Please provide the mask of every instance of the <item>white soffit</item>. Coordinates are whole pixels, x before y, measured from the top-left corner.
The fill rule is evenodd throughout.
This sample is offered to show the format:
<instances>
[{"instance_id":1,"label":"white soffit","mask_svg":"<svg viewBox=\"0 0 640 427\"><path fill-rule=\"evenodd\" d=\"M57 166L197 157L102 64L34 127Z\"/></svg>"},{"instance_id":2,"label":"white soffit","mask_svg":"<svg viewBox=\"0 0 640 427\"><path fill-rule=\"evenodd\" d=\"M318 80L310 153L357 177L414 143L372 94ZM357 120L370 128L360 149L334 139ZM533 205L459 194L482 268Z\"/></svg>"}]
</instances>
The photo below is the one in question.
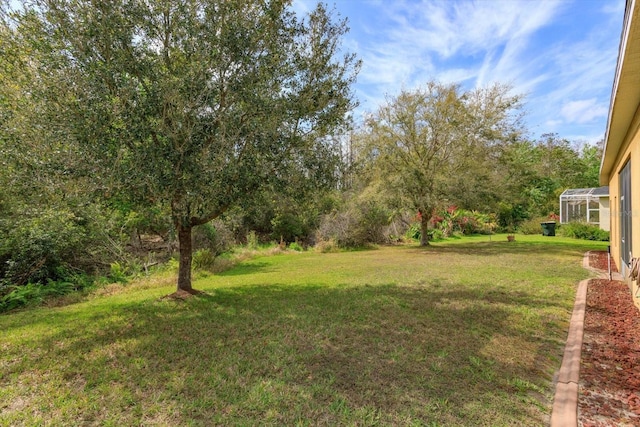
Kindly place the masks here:
<instances>
[{"instance_id":1,"label":"white soffit","mask_svg":"<svg viewBox=\"0 0 640 427\"><path fill-rule=\"evenodd\" d=\"M628 0L623 31L620 46L618 61L610 105L604 155L601 164L600 180L602 184L608 184L608 180L617 159L619 152L622 148L632 122L640 104L640 25L640 11L636 0Z\"/></svg>"}]
</instances>

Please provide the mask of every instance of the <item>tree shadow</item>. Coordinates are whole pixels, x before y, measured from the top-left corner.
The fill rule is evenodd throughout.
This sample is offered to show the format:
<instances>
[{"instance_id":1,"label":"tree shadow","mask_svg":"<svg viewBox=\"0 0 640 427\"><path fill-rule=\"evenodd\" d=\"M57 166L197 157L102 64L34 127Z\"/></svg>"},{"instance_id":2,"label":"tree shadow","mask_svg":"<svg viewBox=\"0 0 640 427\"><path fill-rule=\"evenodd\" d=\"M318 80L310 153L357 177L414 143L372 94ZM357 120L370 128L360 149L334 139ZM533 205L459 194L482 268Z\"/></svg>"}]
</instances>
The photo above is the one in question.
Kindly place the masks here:
<instances>
[{"instance_id":1,"label":"tree shadow","mask_svg":"<svg viewBox=\"0 0 640 427\"><path fill-rule=\"evenodd\" d=\"M489 257L494 256L502 256L506 254L522 254L543 255L549 252L549 245L553 246L553 255L570 255L581 254L594 248L588 241L580 242L573 246L567 246L566 242L540 242L518 241L513 242L501 241L487 241L485 242L480 242L460 243L447 245L433 244L425 247L419 246L406 246L405 250L409 251L420 252L427 254L470 254Z\"/></svg>"},{"instance_id":2,"label":"tree shadow","mask_svg":"<svg viewBox=\"0 0 640 427\"><path fill-rule=\"evenodd\" d=\"M515 307L537 310L562 306L555 301L497 291L479 297L477 292L439 286L342 286L327 288L321 283L303 287L275 284L216 289L185 301L146 300L102 307L78 316L79 310L60 310L47 315L21 316L19 322L5 326L27 328L45 324L57 325L49 333L26 339L23 347L41 349L37 354L26 355L27 363L15 365L6 375L29 374L29 366L46 367L69 380L68 396L106 403L108 416L142 422L142 417L133 407L150 408L144 416L166 417L179 424L198 423L247 424L258 423L269 414L279 414L275 421L289 425L314 416L330 425L356 419L354 414L373 413L385 425L409 418L449 425L538 425L544 410L532 408L528 389L520 390L515 379L528 378L532 383L551 382L547 372L539 372L555 362L548 354L558 352L558 328L540 321L547 333L532 335L513 320ZM512 343L521 343L533 352L525 362L497 356L492 346L503 345L506 351L516 351ZM506 403L495 420L495 399ZM98 407L94 413L84 415L104 420Z\"/></svg>"},{"instance_id":3,"label":"tree shadow","mask_svg":"<svg viewBox=\"0 0 640 427\"><path fill-rule=\"evenodd\" d=\"M237 276L241 275L252 274L269 271L269 264L265 262L259 262L253 261L250 263L244 263L238 264L229 269L216 274L216 275L224 277L225 276Z\"/></svg>"}]
</instances>

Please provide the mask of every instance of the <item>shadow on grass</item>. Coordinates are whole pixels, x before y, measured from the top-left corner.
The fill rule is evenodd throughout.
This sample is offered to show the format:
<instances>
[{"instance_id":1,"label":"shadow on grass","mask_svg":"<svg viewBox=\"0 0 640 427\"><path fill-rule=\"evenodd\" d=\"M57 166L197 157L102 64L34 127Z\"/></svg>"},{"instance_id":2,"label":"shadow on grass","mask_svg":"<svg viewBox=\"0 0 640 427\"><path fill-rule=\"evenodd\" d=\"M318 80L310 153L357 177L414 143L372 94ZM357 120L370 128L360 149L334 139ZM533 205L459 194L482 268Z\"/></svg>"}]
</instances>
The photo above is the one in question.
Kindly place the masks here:
<instances>
[{"instance_id":1,"label":"shadow on grass","mask_svg":"<svg viewBox=\"0 0 640 427\"><path fill-rule=\"evenodd\" d=\"M234 267L216 274L219 276L236 276L240 275L253 274L267 271L269 266L266 262L258 262L254 261L250 263L243 263L234 265Z\"/></svg>"},{"instance_id":2,"label":"shadow on grass","mask_svg":"<svg viewBox=\"0 0 640 427\"><path fill-rule=\"evenodd\" d=\"M404 250L440 254L470 254L482 256L500 256L510 254L530 254L538 256L552 252L553 256L560 255L572 255L581 254L590 250L602 250L603 246L598 242L579 240L569 243L565 240L554 240L551 236L548 241L517 241L512 242L502 241L478 241L450 244L446 242L437 242L428 246L422 247L417 245L413 246L406 246Z\"/></svg>"},{"instance_id":3,"label":"shadow on grass","mask_svg":"<svg viewBox=\"0 0 640 427\"><path fill-rule=\"evenodd\" d=\"M543 320L518 321L518 311L563 308L552 300L544 300L498 291L479 294L473 290L432 287L367 286L326 288L321 284L303 287L274 285L216 289L185 302L152 300L99 309L78 317L76 310L51 312L46 318L21 316L20 327L45 320L54 326L51 333L26 339L18 351L25 355L23 362L6 367L5 377L30 374L31 369L53 373L30 392L45 399L45 390L58 387L79 407L54 409L49 417L81 413L86 422L144 423L157 418L172 424L295 424L307 419L310 424L404 424L421 422L436 425L541 425L550 402L534 398L550 382L548 366L556 362L548 355L558 353L558 327Z\"/></svg>"}]
</instances>

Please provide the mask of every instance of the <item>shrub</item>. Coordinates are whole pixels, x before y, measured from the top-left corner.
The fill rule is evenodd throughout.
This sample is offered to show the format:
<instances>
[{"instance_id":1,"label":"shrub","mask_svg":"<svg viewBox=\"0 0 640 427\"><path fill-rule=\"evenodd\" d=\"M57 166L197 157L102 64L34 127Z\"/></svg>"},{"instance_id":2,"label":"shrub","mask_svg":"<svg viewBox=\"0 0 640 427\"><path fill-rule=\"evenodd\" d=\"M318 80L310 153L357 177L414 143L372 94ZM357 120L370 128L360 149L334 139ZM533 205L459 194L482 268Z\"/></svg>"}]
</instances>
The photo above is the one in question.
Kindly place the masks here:
<instances>
[{"instance_id":1,"label":"shrub","mask_svg":"<svg viewBox=\"0 0 640 427\"><path fill-rule=\"evenodd\" d=\"M357 226L357 219L353 211L343 211L341 212L336 212L323 216L316 234L316 240L318 243L323 242L331 242L338 246L348 246L360 244L364 244L363 239L356 230Z\"/></svg>"},{"instance_id":2,"label":"shrub","mask_svg":"<svg viewBox=\"0 0 640 427\"><path fill-rule=\"evenodd\" d=\"M447 237L443 231L439 229L430 229L429 231L428 229L429 239L431 241L436 241L441 240Z\"/></svg>"},{"instance_id":3,"label":"shrub","mask_svg":"<svg viewBox=\"0 0 640 427\"><path fill-rule=\"evenodd\" d=\"M323 253L328 253L337 252L339 251L339 247L335 240L331 239L327 240L321 240L317 242L316 243L314 247L315 250L320 252Z\"/></svg>"},{"instance_id":4,"label":"shrub","mask_svg":"<svg viewBox=\"0 0 640 427\"><path fill-rule=\"evenodd\" d=\"M28 283L46 283L48 279L53 280L65 279L61 274L67 271L70 265L77 264L77 260L87 248L90 238L82 218L69 211L51 209L34 213L15 222L12 227L4 230L2 253L0 257L4 262L0 267L0 276L11 284L20 285Z\"/></svg>"},{"instance_id":5,"label":"shrub","mask_svg":"<svg viewBox=\"0 0 640 427\"><path fill-rule=\"evenodd\" d=\"M193 232L194 250L206 249L216 257L230 250L233 246L235 242L232 231L226 225L222 220L215 220L211 222L194 228ZM255 244L257 247L257 239Z\"/></svg>"},{"instance_id":6,"label":"shrub","mask_svg":"<svg viewBox=\"0 0 640 427\"><path fill-rule=\"evenodd\" d=\"M299 243L295 242L294 242L289 245L288 249L299 252L304 250L304 249Z\"/></svg>"},{"instance_id":7,"label":"shrub","mask_svg":"<svg viewBox=\"0 0 640 427\"><path fill-rule=\"evenodd\" d=\"M89 288L93 283L86 275L75 275L72 281L57 281L49 280L46 284L38 283L29 283L19 286L10 286L8 292L0 298L0 313L24 307L38 305L53 297L65 295L78 290Z\"/></svg>"},{"instance_id":8,"label":"shrub","mask_svg":"<svg viewBox=\"0 0 640 427\"><path fill-rule=\"evenodd\" d=\"M367 201L362 202L355 202L344 211L336 212L323 216L316 234L316 242L332 240L340 247L347 248L354 248L363 247L369 244L388 243L390 239L388 233L389 217L389 213L373 202Z\"/></svg>"},{"instance_id":9,"label":"shrub","mask_svg":"<svg viewBox=\"0 0 640 427\"><path fill-rule=\"evenodd\" d=\"M610 235L608 231L603 230L597 225L580 222L572 222L570 223L564 224L559 228L559 232L562 236L580 239L598 241L609 241Z\"/></svg>"},{"instance_id":10,"label":"shrub","mask_svg":"<svg viewBox=\"0 0 640 427\"><path fill-rule=\"evenodd\" d=\"M497 219L495 215L491 214L484 214L477 211L471 211L451 206L448 209L437 212L430 221L434 230L440 232L433 234L435 239L449 237L457 235L486 234L490 234L497 226ZM414 233L417 239L420 237L420 232L419 225L417 225L418 229Z\"/></svg>"},{"instance_id":11,"label":"shrub","mask_svg":"<svg viewBox=\"0 0 640 427\"><path fill-rule=\"evenodd\" d=\"M292 242L299 238L304 238L307 233L302 218L298 215L291 212L278 212L271 221L272 231L272 238L279 240L283 240L286 242Z\"/></svg>"},{"instance_id":12,"label":"shrub","mask_svg":"<svg viewBox=\"0 0 640 427\"><path fill-rule=\"evenodd\" d=\"M530 235L542 234L542 228L541 223L549 221L549 218L545 217L536 217L538 218L531 219L523 222L519 225L517 229L521 234Z\"/></svg>"},{"instance_id":13,"label":"shrub","mask_svg":"<svg viewBox=\"0 0 640 427\"><path fill-rule=\"evenodd\" d=\"M101 204L70 200L67 204L52 204L46 207L25 204L0 213L0 310L8 310L22 306L41 303L51 295L60 295L93 285L96 273L110 275L106 267L116 260L124 263L127 255L120 237L123 225L121 216Z\"/></svg>"},{"instance_id":14,"label":"shrub","mask_svg":"<svg viewBox=\"0 0 640 427\"><path fill-rule=\"evenodd\" d=\"M497 224L502 230L511 231L519 224L524 221L529 217L525 206L521 204L512 204L504 202L500 202L498 206L497 220Z\"/></svg>"},{"instance_id":15,"label":"shrub","mask_svg":"<svg viewBox=\"0 0 640 427\"><path fill-rule=\"evenodd\" d=\"M405 234L405 238L412 240L420 240L421 236L421 227L419 223L412 223L407 230Z\"/></svg>"},{"instance_id":16,"label":"shrub","mask_svg":"<svg viewBox=\"0 0 640 427\"><path fill-rule=\"evenodd\" d=\"M192 259L192 266L194 269L205 270L213 271L216 258L216 254L207 249L199 249L194 252Z\"/></svg>"},{"instance_id":17,"label":"shrub","mask_svg":"<svg viewBox=\"0 0 640 427\"><path fill-rule=\"evenodd\" d=\"M126 261L125 241L121 240L122 226L122 216L103 205L90 203L78 204L66 206L55 205L45 208L28 205L22 206L19 215L4 212L0 213L0 282L4 281L7 285L23 285L29 283L37 283L46 284L48 280L59 281L73 281L78 274L86 274L107 273L104 268L115 260Z\"/></svg>"},{"instance_id":18,"label":"shrub","mask_svg":"<svg viewBox=\"0 0 640 427\"><path fill-rule=\"evenodd\" d=\"M116 261L110 264L110 269L108 277L112 282L117 283L128 283L128 275L126 267L121 262Z\"/></svg>"},{"instance_id":19,"label":"shrub","mask_svg":"<svg viewBox=\"0 0 640 427\"><path fill-rule=\"evenodd\" d=\"M246 238L247 242L247 248L254 250L258 249L259 243L257 233L253 230L252 230L247 234Z\"/></svg>"}]
</instances>

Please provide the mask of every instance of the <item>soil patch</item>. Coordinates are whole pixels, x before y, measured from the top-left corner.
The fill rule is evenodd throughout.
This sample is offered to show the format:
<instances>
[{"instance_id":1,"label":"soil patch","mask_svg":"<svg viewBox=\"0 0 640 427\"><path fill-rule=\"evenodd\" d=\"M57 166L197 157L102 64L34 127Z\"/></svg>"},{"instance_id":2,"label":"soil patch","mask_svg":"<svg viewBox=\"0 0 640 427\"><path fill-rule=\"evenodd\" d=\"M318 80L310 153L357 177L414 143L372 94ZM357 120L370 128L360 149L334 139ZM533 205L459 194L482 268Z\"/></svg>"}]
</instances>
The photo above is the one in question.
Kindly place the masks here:
<instances>
[{"instance_id":1,"label":"soil patch","mask_svg":"<svg viewBox=\"0 0 640 427\"><path fill-rule=\"evenodd\" d=\"M614 262L609 263L608 257L608 253L603 251L589 251L589 267L606 272L608 271L609 265L612 272L618 272L617 268Z\"/></svg>"},{"instance_id":2,"label":"soil patch","mask_svg":"<svg viewBox=\"0 0 640 427\"><path fill-rule=\"evenodd\" d=\"M183 301L189 298L196 296L203 296L207 293L197 290L193 289L189 291L183 290L178 290L171 294L161 297L162 300Z\"/></svg>"},{"instance_id":3,"label":"soil patch","mask_svg":"<svg viewBox=\"0 0 640 427\"><path fill-rule=\"evenodd\" d=\"M584 325L584 334L580 372L578 409L579 427L624 426L640 426L640 347L640 311L634 306L628 286L622 282L603 279L594 279L589 282L586 305ZM589 266L607 272L607 252L591 252L589 258Z\"/></svg>"}]
</instances>

